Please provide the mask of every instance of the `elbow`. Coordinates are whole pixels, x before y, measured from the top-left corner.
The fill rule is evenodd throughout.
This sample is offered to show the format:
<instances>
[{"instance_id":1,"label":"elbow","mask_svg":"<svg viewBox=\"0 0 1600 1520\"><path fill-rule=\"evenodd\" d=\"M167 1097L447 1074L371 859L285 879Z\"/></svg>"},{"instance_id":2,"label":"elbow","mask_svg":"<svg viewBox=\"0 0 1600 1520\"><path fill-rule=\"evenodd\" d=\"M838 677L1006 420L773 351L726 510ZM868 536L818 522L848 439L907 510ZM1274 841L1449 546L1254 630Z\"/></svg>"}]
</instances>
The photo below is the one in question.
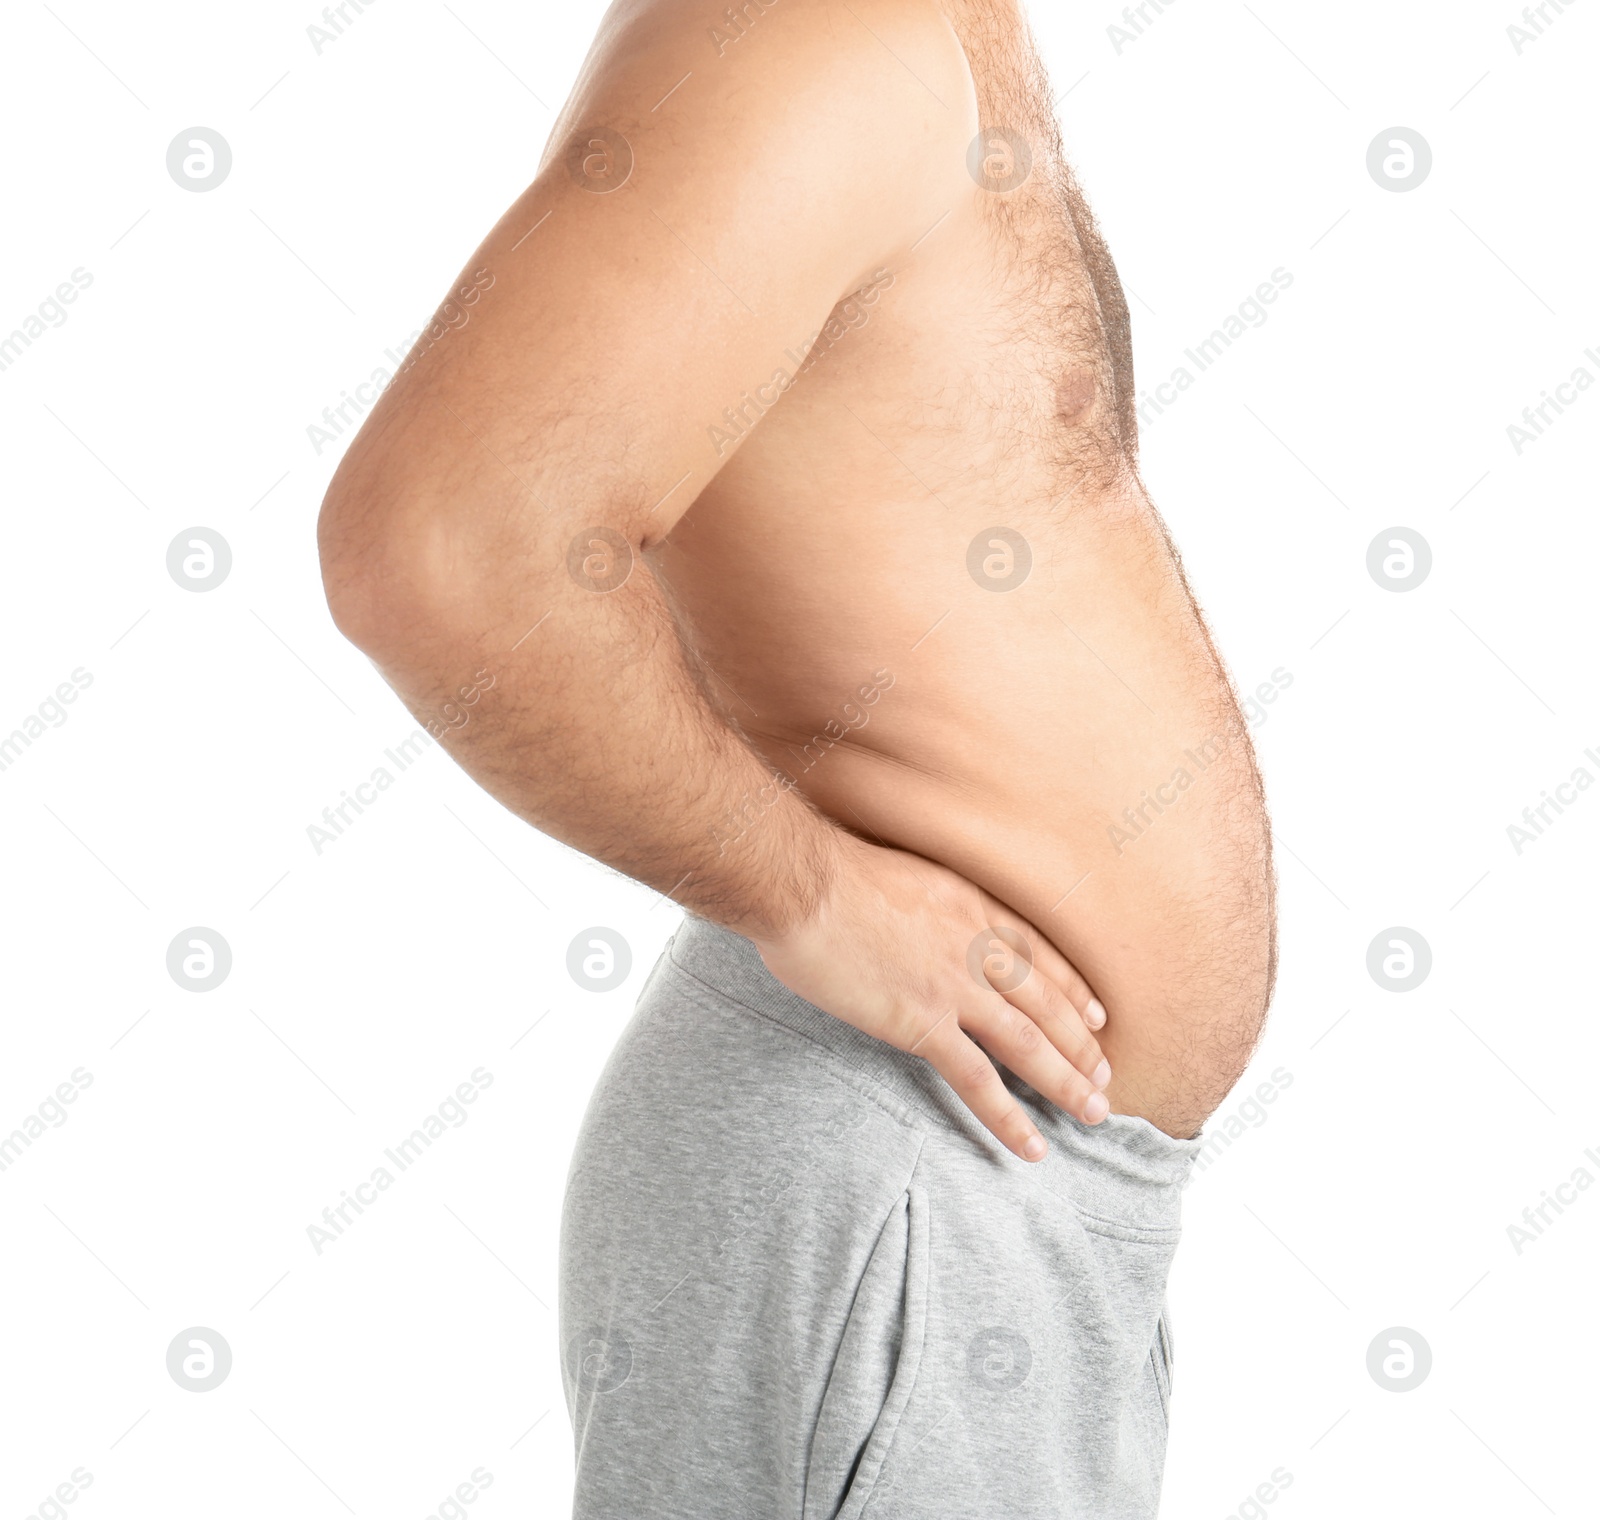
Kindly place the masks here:
<instances>
[{"instance_id":1,"label":"elbow","mask_svg":"<svg viewBox=\"0 0 1600 1520\"><path fill-rule=\"evenodd\" d=\"M362 448L359 438L331 481L321 506L317 531L319 564L328 608L338 630L386 671L431 666L499 637L516 617L515 605L536 588L550 585L566 560L548 534L530 533L530 522L521 514L488 511L475 502L480 489L449 455L442 459L416 447Z\"/></svg>"},{"instance_id":2,"label":"elbow","mask_svg":"<svg viewBox=\"0 0 1600 1520\"><path fill-rule=\"evenodd\" d=\"M325 556L322 566L324 592L330 615L335 626L348 641L374 660L385 664L398 647L406 621L402 610L407 599L377 576L344 560L332 565ZM414 634L417 626L414 619L411 626Z\"/></svg>"},{"instance_id":3,"label":"elbow","mask_svg":"<svg viewBox=\"0 0 1600 1520\"><path fill-rule=\"evenodd\" d=\"M377 662L388 663L435 623L440 612L425 549L380 511L366 490L343 486L337 474L322 503L317 532L318 554L325 598L334 624L349 641Z\"/></svg>"},{"instance_id":4,"label":"elbow","mask_svg":"<svg viewBox=\"0 0 1600 1520\"><path fill-rule=\"evenodd\" d=\"M504 544L477 542L472 521L455 521L440 493L415 487L406 492L377 485L343 486L337 475L323 502L318 524L318 553L325 598L336 628L385 672L419 674L472 657L484 643L504 632L496 617L516 597L505 567L511 560Z\"/></svg>"},{"instance_id":5,"label":"elbow","mask_svg":"<svg viewBox=\"0 0 1600 1520\"><path fill-rule=\"evenodd\" d=\"M449 645L481 638L482 604L495 588L487 583L497 556L483 552L487 524L472 508L472 477L461 458L408 409L396 410L395 392L387 391L348 448L325 492L317 523L317 550L325 597L335 627L386 672L430 665Z\"/></svg>"},{"instance_id":6,"label":"elbow","mask_svg":"<svg viewBox=\"0 0 1600 1520\"><path fill-rule=\"evenodd\" d=\"M386 633L394 619L391 598L382 588L381 548L365 535L355 532L345 505L331 489L322 504L318 525L318 555L325 599L335 627L352 643L370 655L387 641Z\"/></svg>"}]
</instances>

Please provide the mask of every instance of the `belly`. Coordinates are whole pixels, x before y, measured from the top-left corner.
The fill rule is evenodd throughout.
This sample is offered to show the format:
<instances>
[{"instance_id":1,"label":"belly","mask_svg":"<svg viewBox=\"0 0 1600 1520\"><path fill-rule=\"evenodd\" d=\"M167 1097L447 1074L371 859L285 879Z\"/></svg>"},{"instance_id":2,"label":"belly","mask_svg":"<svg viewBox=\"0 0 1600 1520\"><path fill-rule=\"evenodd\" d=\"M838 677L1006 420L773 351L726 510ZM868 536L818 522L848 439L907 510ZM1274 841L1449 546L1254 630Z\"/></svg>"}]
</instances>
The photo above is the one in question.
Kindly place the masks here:
<instances>
[{"instance_id":1,"label":"belly","mask_svg":"<svg viewBox=\"0 0 1600 1520\"><path fill-rule=\"evenodd\" d=\"M1003 503L977 479L920 499L860 458L848 504L811 471L806 493L781 485L798 474L728 471L659 549L655 569L671 590L719 702L771 765L788 773L824 813L863 836L921 854L959 871L1032 922L1078 966L1109 1010L1102 1041L1113 1068L1112 1108L1191 1135L1238 1078L1258 1034L1272 977L1271 881L1267 824L1247 732L1155 514L1137 490L1062 507L1050 490L1012 481ZM729 827L761 827L758 814Z\"/></svg>"}]
</instances>

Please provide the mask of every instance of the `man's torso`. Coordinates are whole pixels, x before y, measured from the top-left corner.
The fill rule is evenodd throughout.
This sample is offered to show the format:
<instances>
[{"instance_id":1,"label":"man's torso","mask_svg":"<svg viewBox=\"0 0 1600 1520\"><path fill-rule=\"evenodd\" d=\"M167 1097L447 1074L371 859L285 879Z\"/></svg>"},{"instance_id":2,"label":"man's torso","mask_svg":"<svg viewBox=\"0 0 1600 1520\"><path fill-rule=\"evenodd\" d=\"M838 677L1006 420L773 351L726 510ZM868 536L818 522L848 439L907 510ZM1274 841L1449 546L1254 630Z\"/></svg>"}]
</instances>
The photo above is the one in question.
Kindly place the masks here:
<instances>
[{"instance_id":1,"label":"man's torso","mask_svg":"<svg viewBox=\"0 0 1600 1520\"><path fill-rule=\"evenodd\" d=\"M730 461L652 557L705 668L714 699L769 761L842 826L957 869L1029 919L1077 964L1112 1013L1101 1039L1113 1067L1112 1107L1190 1135L1238 1077L1258 1032L1272 978L1272 894L1268 831L1249 738L1164 529L1132 469L1134 414L1126 310L1115 273L1059 153L1046 82L1016 16L984 0L948 0L947 18L972 70L972 96L948 107L968 113L980 146L952 180L948 211L894 267L875 268L817 336L793 334L791 378L737 399L712 427Z\"/></svg>"}]
</instances>

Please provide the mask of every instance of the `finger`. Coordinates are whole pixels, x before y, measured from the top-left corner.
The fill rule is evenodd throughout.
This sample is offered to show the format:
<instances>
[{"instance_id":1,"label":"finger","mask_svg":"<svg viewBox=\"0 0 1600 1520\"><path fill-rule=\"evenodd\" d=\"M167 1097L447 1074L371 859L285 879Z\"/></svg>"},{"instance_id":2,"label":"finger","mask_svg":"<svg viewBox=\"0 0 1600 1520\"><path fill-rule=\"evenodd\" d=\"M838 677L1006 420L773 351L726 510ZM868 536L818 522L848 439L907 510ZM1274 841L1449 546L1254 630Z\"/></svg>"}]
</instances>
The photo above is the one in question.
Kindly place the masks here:
<instances>
[{"instance_id":1,"label":"finger","mask_svg":"<svg viewBox=\"0 0 1600 1520\"><path fill-rule=\"evenodd\" d=\"M1110 1080L1111 1070L1099 1043L1089 1031L1085 1019L1058 987L1034 968L1034 972L1016 987L999 989L1010 1003L1039 1026L1054 1047L1097 1088L1104 1088Z\"/></svg>"},{"instance_id":2,"label":"finger","mask_svg":"<svg viewBox=\"0 0 1600 1520\"><path fill-rule=\"evenodd\" d=\"M1042 1160L1048 1149L1042 1135L1009 1089L982 1048L964 1034L952 1010L914 1049L935 1068L970 1111L1007 1149L1027 1161Z\"/></svg>"},{"instance_id":3,"label":"finger","mask_svg":"<svg viewBox=\"0 0 1600 1520\"><path fill-rule=\"evenodd\" d=\"M988 999L980 997L961 1013L962 1029L980 1043L985 1050L1047 1099L1089 1126L1102 1121L1109 1111L1109 1102L1097 1086L1058 1051L1033 1019L997 993Z\"/></svg>"},{"instance_id":4,"label":"finger","mask_svg":"<svg viewBox=\"0 0 1600 1520\"><path fill-rule=\"evenodd\" d=\"M1080 1014L1089 1029L1098 1030L1106 1023L1106 1011L1085 979L1048 938L1029 922L1006 910L1003 905L996 903L994 907L995 916L992 921L1020 932L1028 943L1032 964L1059 987Z\"/></svg>"},{"instance_id":5,"label":"finger","mask_svg":"<svg viewBox=\"0 0 1600 1520\"><path fill-rule=\"evenodd\" d=\"M1052 1009L1059 1009L1062 1001L1072 1010L1074 1025L1097 1030L1105 1025L1105 1010L1093 996L1086 982L1045 937L1026 922L1007 912L998 916L1008 921L991 926L979 940L988 950L975 969L997 990L1008 997L1015 986L1033 983L1045 986L1035 999L1046 998ZM1098 1058L1082 1068L1087 1075L1094 1072Z\"/></svg>"}]
</instances>

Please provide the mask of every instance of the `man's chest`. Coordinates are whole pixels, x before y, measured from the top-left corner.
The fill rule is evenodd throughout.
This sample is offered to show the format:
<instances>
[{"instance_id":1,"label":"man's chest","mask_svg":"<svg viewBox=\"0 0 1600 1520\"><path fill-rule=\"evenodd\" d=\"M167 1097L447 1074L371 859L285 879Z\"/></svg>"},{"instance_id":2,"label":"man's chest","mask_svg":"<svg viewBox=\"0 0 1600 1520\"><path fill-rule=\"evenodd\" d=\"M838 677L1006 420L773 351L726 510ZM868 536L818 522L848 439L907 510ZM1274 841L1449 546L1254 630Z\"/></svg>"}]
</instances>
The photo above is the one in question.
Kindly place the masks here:
<instances>
[{"instance_id":1,"label":"man's chest","mask_svg":"<svg viewBox=\"0 0 1600 1520\"><path fill-rule=\"evenodd\" d=\"M802 490L813 515L822 501L954 505L972 492L985 504L1002 492L1012 504L1094 477L1105 488L1117 479L1122 458L1117 357L1069 214L1050 187L1041 185L999 213L976 190L907 254L876 269L817 326L784 346L782 371L742 395L708 430L708 439L730 459L722 487L773 502Z\"/></svg>"}]
</instances>

